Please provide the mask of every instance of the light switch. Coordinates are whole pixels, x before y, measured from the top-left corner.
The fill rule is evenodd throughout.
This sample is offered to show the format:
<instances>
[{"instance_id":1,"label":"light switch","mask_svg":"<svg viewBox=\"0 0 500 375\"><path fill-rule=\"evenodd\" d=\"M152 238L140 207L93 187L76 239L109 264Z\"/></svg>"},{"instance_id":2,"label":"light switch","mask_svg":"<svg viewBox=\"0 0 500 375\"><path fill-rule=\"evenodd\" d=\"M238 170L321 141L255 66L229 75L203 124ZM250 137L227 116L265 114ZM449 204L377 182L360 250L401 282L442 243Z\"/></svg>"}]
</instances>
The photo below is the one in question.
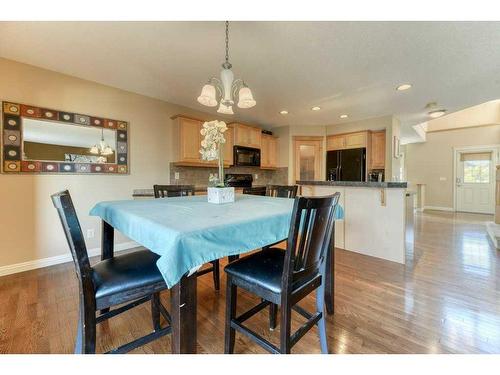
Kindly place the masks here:
<instances>
[{"instance_id":1,"label":"light switch","mask_svg":"<svg viewBox=\"0 0 500 375\"><path fill-rule=\"evenodd\" d=\"M439 180L441 181L445 181L448 179L445 177L440 177Z\"/></svg>"}]
</instances>

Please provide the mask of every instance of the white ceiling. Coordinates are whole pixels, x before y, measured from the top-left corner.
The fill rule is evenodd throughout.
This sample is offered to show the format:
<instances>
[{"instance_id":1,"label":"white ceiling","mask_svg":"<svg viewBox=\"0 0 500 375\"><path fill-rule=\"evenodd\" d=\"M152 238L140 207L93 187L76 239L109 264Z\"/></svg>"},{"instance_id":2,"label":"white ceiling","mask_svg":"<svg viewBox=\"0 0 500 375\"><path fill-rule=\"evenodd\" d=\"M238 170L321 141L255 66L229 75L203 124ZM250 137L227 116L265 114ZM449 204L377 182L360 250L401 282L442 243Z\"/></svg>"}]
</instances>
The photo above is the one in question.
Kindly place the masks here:
<instances>
[{"instance_id":1,"label":"white ceiling","mask_svg":"<svg viewBox=\"0 0 500 375\"><path fill-rule=\"evenodd\" d=\"M448 110L453 111L500 97L500 22L230 22L230 59L236 77L244 78L253 91L257 104L253 109L238 110L235 118L269 127L284 125L317 125L334 124L393 114L398 117L406 128L427 120L424 108L429 101L436 101ZM28 22L1 22L0 27L0 56L53 70L216 114L215 109L201 106L196 100L202 86L210 76L218 75L224 55L224 22ZM394 88L405 81L414 84L410 91L398 92ZM285 108L291 113L284 117L277 112ZM312 112L310 107L320 105L322 111ZM345 121L338 118L343 112L350 115Z\"/></svg>"}]
</instances>

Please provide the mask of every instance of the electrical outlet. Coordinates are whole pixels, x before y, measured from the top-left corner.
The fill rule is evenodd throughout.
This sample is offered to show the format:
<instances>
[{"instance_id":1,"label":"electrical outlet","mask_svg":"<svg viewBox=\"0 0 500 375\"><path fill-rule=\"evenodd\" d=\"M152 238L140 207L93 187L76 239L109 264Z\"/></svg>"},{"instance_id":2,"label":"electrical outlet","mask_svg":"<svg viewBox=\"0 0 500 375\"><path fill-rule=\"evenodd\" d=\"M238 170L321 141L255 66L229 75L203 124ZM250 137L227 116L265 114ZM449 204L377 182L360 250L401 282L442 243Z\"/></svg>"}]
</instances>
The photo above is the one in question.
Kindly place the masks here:
<instances>
[{"instance_id":1,"label":"electrical outlet","mask_svg":"<svg viewBox=\"0 0 500 375\"><path fill-rule=\"evenodd\" d=\"M179 172L175 172L174 174L174 178L175 180L179 180L180 178L180 173Z\"/></svg>"},{"instance_id":2,"label":"electrical outlet","mask_svg":"<svg viewBox=\"0 0 500 375\"><path fill-rule=\"evenodd\" d=\"M254 174L254 179L257 180L258 180L259 176L258 174Z\"/></svg>"},{"instance_id":3,"label":"electrical outlet","mask_svg":"<svg viewBox=\"0 0 500 375\"><path fill-rule=\"evenodd\" d=\"M87 232L87 237L88 239L93 238L94 238L95 234L95 230L93 229L88 229Z\"/></svg>"},{"instance_id":4,"label":"electrical outlet","mask_svg":"<svg viewBox=\"0 0 500 375\"><path fill-rule=\"evenodd\" d=\"M445 181L448 179L445 177L440 177L439 180L441 181Z\"/></svg>"}]
</instances>

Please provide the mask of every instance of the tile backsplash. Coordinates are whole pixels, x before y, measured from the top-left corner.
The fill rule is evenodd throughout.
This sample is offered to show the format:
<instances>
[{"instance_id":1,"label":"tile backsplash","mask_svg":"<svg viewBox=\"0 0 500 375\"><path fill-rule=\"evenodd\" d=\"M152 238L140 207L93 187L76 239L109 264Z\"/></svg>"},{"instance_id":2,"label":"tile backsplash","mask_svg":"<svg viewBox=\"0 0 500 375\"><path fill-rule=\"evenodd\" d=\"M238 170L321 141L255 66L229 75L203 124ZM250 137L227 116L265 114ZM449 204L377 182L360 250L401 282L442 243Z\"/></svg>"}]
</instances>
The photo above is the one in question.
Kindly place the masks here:
<instances>
[{"instance_id":1,"label":"tile backsplash","mask_svg":"<svg viewBox=\"0 0 500 375\"><path fill-rule=\"evenodd\" d=\"M188 184L198 186L207 186L210 173L218 173L218 168L194 167L188 167L176 166L175 163L170 163L170 184ZM277 168L276 170L267 170L256 167L231 167L223 169L225 173L248 174L253 174L253 186L272 184L286 185L288 178L288 167ZM174 178L177 172L179 175L177 180ZM258 177L256 180L256 174Z\"/></svg>"}]
</instances>

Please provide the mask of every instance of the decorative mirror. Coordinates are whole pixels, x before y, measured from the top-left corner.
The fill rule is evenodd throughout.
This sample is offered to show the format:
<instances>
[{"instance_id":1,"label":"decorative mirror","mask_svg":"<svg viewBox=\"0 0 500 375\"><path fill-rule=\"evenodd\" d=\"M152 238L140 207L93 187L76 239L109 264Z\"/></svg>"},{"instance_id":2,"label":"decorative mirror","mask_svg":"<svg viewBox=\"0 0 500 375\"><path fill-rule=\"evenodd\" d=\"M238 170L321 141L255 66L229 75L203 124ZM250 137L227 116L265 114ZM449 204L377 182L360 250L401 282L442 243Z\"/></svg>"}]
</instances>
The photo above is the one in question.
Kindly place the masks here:
<instances>
[{"instance_id":1,"label":"decorative mirror","mask_svg":"<svg viewBox=\"0 0 500 375\"><path fill-rule=\"evenodd\" d=\"M24 173L48 174L53 173L91 174L108 173L128 174L128 126L127 122L86 115L55 110L4 101L2 105L3 111L2 120L2 171L9 174Z\"/></svg>"}]
</instances>

